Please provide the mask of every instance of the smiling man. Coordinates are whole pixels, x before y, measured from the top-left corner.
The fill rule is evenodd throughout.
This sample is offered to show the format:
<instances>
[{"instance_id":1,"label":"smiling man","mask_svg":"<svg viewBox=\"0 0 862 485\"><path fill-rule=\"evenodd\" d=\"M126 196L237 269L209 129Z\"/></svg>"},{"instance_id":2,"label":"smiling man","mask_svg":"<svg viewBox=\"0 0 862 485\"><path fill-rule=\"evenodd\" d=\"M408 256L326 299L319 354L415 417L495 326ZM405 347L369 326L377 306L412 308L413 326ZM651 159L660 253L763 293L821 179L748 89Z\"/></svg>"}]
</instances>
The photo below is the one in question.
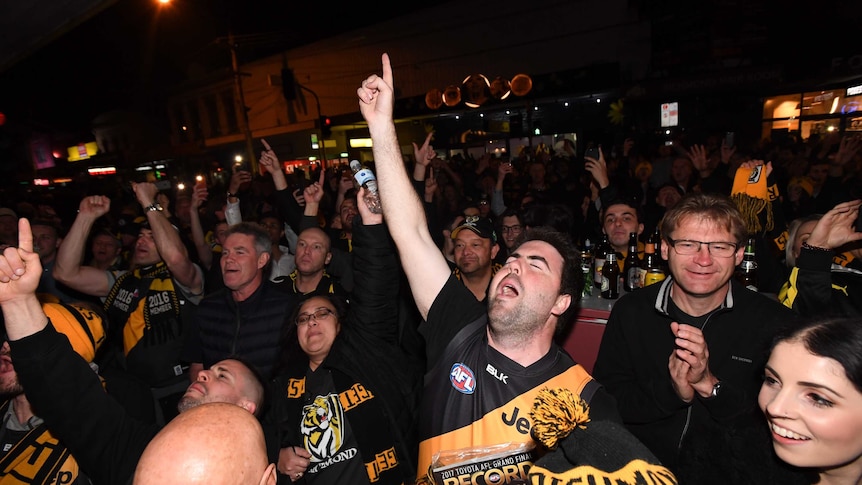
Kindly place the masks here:
<instances>
[{"instance_id":1,"label":"smiling man","mask_svg":"<svg viewBox=\"0 0 862 485\"><path fill-rule=\"evenodd\" d=\"M405 171L393 120L394 89L392 71L388 55L383 54L383 76L372 75L363 81L358 91L360 110L369 125L385 220L392 221L389 226L418 309L425 322L420 328L425 338L427 371L420 418L419 476L425 476L435 453L468 447L483 447L508 443L530 443L530 410L540 387L568 387L589 403L591 419L618 419L615 402L588 373L554 342L554 335L567 325L580 295L579 258L569 238L555 231L540 229L531 230L490 282L486 307L452 274L442 253L429 232L423 206Z\"/></svg>"},{"instance_id":2,"label":"smiling man","mask_svg":"<svg viewBox=\"0 0 862 485\"><path fill-rule=\"evenodd\" d=\"M621 265L628 252L628 245L630 233L635 232L639 237L645 227L641 219L639 210L634 204L634 200L627 201L623 199L616 199L602 211L602 227L604 234L608 235L609 241L614 250L618 253L618 261Z\"/></svg>"},{"instance_id":3,"label":"smiling man","mask_svg":"<svg viewBox=\"0 0 862 485\"><path fill-rule=\"evenodd\" d=\"M490 219L482 216L467 216L463 223L454 229L451 234L454 246L453 252L454 264L453 274L473 293L477 300L487 304L487 291L492 278L501 267L501 265L493 261L499 250L499 246L493 224Z\"/></svg>"},{"instance_id":4,"label":"smiling man","mask_svg":"<svg viewBox=\"0 0 862 485\"><path fill-rule=\"evenodd\" d=\"M731 200L725 196L693 193L686 196L666 213L660 226L666 242L662 246L662 256L668 263L670 275L664 282L627 294L614 305L604 333L594 370L595 377L616 397L622 417L628 428L684 483L706 483L706 478L723 477L731 469L730 456L711 456L710 460L687 461L685 457L706 456L715 442L729 435L732 429L721 422L755 406L767 350L772 337L783 323L794 321L795 315L775 300L747 289L733 280L734 269L742 260L747 232L741 215Z\"/></svg>"},{"instance_id":5,"label":"smiling man","mask_svg":"<svg viewBox=\"0 0 862 485\"><path fill-rule=\"evenodd\" d=\"M275 364L278 351L278 341L284 316L294 310L297 300L297 296L284 291L266 277L271 263L271 240L267 231L257 223L241 222L230 227L226 233L220 262L225 288L209 294L201 301L184 347L183 358L191 363L190 376L194 378L198 371L232 355L239 355L259 368L263 375L268 379Z\"/></svg>"}]
</instances>

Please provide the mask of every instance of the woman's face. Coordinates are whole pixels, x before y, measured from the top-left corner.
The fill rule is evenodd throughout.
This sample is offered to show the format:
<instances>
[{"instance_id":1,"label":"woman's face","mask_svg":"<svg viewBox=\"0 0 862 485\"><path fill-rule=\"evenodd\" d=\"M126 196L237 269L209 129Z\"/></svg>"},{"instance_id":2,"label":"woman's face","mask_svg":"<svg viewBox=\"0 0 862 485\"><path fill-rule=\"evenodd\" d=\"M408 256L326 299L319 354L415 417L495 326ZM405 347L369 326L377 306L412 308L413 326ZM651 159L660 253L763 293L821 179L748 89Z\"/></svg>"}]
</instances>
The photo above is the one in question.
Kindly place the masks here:
<instances>
[{"instance_id":1,"label":"woman's face","mask_svg":"<svg viewBox=\"0 0 862 485\"><path fill-rule=\"evenodd\" d=\"M313 369L326 358L337 335L340 330L340 325L335 308L328 299L321 297L314 297L303 303L298 314L297 323L297 335L300 346L309 358Z\"/></svg>"},{"instance_id":2,"label":"woman's face","mask_svg":"<svg viewBox=\"0 0 862 485\"><path fill-rule=\"evenodd\" d=\"M759 395L758 402L768 421L776 453L784 461L795 466L818 469L822 472L839 473L841 469L858 470L862 465L862 395L847 377L843 367L835 360L811 354L800 341L785 341L777 345L771 354L766 367L764 381Z\"/></svg>"}]
</instances>

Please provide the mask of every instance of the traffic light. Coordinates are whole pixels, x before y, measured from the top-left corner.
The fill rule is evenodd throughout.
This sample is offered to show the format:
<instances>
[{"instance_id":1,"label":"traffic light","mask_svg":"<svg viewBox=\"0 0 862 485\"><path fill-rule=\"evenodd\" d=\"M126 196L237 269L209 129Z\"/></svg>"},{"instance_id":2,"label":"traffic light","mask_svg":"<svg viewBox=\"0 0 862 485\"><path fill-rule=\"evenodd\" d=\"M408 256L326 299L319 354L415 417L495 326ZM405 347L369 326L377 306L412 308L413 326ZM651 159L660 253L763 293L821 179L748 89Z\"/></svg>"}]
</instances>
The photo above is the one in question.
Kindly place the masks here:
<instances>
[{"instance_id":1,"label":"traffic light","mask_svg":"<svg viewBox=\"0 0 862 485\"><path fill-rule=\"evenodd\" d=\"M327 116L321 115L318 122L321 133L323 139L331 137L332 120Z\"/></svg>"}]
</instances>

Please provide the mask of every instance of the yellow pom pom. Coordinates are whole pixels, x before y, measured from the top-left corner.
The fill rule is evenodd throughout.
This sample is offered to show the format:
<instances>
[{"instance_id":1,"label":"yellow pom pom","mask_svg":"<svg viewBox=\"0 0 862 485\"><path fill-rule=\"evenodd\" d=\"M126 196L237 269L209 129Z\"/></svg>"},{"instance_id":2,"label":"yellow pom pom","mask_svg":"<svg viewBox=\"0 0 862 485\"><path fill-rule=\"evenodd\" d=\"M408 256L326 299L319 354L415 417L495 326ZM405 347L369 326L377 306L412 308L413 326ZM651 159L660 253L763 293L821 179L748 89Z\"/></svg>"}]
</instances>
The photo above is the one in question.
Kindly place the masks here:
<instances>
[{"instance_id":1,"label":"yellow pom pom","mask_svg":"<svg viewBox=\"0 0 862 485\"><path fill-rule=\"evenodd\" d=\"M560 441L565 438L578 427L585 429L585 424L589 422L589 406L585 401L568 389L562 388L553 389L543 388L537 395L530 413L532 421L532 434L534 438L550 449L555 448Z\"/></svg>"}]
</instances>

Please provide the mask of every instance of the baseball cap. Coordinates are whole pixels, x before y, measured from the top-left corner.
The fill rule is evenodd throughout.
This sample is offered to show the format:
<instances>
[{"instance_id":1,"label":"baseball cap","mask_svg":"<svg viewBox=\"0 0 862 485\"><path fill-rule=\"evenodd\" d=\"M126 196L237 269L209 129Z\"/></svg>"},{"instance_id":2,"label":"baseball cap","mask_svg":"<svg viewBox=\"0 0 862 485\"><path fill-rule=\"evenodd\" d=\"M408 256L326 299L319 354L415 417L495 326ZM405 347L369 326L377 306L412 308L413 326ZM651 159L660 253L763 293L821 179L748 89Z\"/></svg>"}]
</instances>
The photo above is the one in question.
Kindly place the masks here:
<instances>
[{"instance_id":1,"label":"baseball cap","mask_svg":"<svg viewBox=\"0 0 862 485\"><path fill-rule=\"evenodd\" d=\"M468 216L463 223L454 229L451 233L451 237L452 239L456 238L458 233L463 229L468 229L483 238L490 239L494 244L497 240L492 221L486 217L476 216Z\"/></svg>"},{"instance_id":2,"label":"baseball cap","mask_svg":"<svg viewBox=\"0 0 862 485\"><path fill-rule=\"evenodd\" d=\"M12 209L4 207L3 207L1 208L0 209L0 216L11 216L16 218L17 220L17 215Z\"/></svg>"}]
</instances>

